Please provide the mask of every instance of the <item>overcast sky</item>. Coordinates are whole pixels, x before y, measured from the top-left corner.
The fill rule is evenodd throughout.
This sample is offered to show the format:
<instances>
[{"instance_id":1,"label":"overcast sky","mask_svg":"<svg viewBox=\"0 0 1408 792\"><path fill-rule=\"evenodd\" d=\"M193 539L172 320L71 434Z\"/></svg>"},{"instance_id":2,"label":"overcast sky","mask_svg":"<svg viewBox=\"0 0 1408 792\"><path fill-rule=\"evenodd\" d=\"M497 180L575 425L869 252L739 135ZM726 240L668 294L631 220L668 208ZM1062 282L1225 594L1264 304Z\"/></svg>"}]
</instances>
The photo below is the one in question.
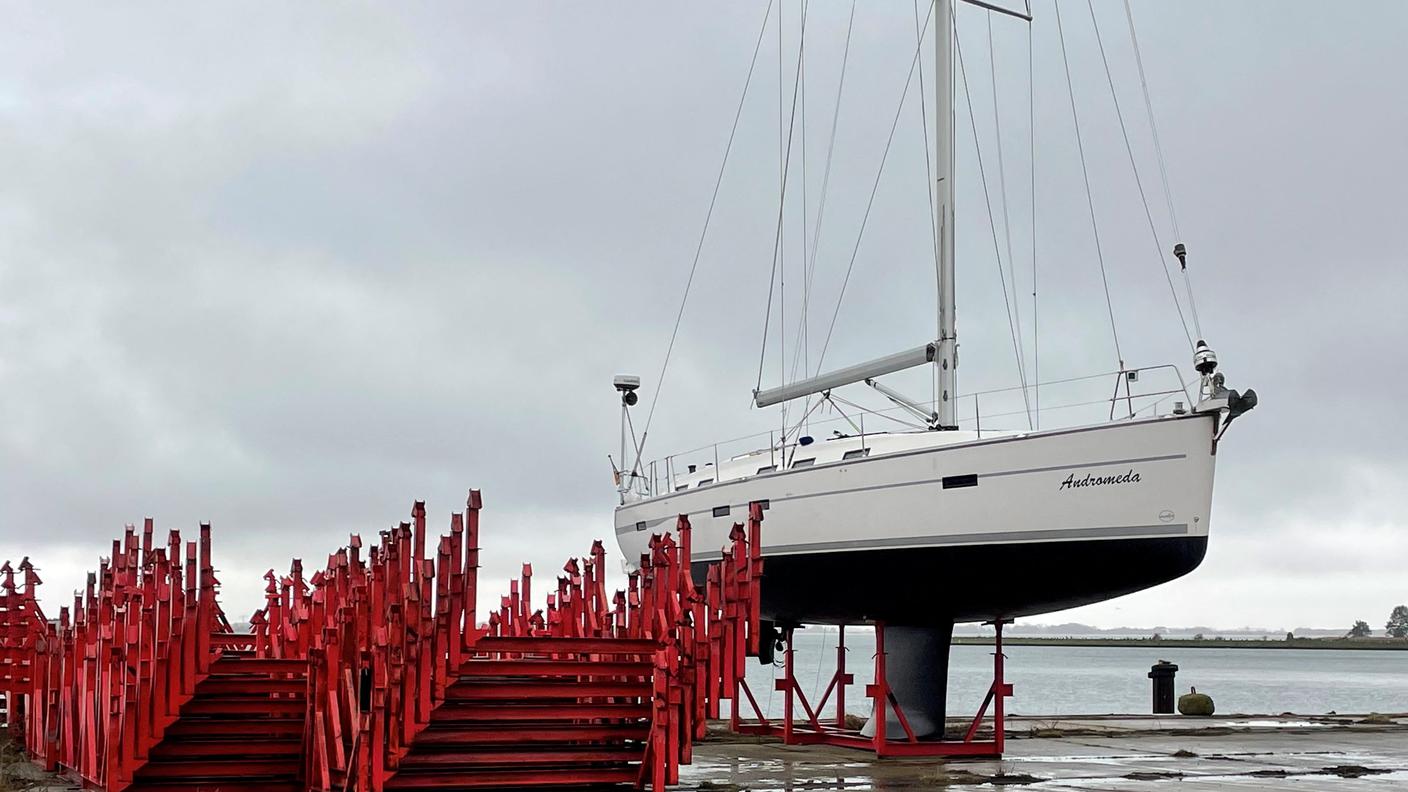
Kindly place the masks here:
<instances>
[{"instance_id":1,"label":"overcast sky","mask_svg":"<svg viewBox=\"0 0 1408 792\"><path fill-rule=\"evenodd\" d=\"M262 572L301 555L313 568L353 530L371 538L423 498L440 525L473 485L484 490L485 593L497 592L523 559L546 575L611 531L618 406L609 381L618 371L642 375L650 402L766 5L752 2L699 5L581 4L10 6L0 43L0 558L34 557L55 611L126 524L153 515L160 530L213 522L227 609L238 619L258 604ZM1150 591L1034 621L1270 627L1382 625L1392 605L1408 600L1403 346L1408 165L1408 6L1388 1L1329 12L1322 2L1161 3L1133 3L1182 240L1188 246L1201 325L1234 387L1255 386L1263 404L1230 430L1220 455L1209 556L1193 575ZM899 103L915 48L915 8L903 3L863 3L856 13L824 213L816 229L850 4L813 4L806 31L806 115L793 138L782 258L784 309L775 302L764 384L782 377L775 323L785 309L790 360L801 303L802 244L817 250L808 322L813 365L854 250L856 262L826 359L839 365L918 345L934 336L933 270L918 82ZM970 90L958 94L961 391L1013 386L1018 375L992 242L1016 273L1026 356L1031 354L1031 127L1036 128L1036 233L1041 379L1097 374L1118 368L1103 300L1052 6L1036 4L1034 125L1027 124L1026 27L997 17L989 50L986 13L963 6L958 20ZM779 209L779 93L790 110L801 6L773 8L646 452L656 456L778 426L777 413L751 410ZM1129 366L1191 362L1132 177L1086 5L1067 0L1060 8L1122 354ZM1163 248L1173 241L1120 2L1096 0L1101 33ZM897 108L900 118L863 238L857 233ZM1080 397L1051 387L1044 406ZM1006 183L997 184L999 126ZM1004 185L1013 259L1002 226ZM984 415L1012 411L994 396ZM1011 414L984 424L1026 426Z\"/></svg>"}]
</instances>

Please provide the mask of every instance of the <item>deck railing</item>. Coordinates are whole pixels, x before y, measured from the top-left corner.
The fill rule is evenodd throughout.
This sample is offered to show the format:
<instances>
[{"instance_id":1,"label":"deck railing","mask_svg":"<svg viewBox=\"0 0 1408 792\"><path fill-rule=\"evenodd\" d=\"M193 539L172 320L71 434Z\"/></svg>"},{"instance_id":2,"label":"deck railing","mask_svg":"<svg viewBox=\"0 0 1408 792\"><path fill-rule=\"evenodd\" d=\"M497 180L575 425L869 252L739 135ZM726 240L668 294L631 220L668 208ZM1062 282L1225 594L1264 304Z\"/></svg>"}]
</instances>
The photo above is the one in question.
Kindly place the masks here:
<instances>
[{"instance_id":1,"label":"deck railing","mask_svg":"<svg viewBox=\"0 0 1408 792\"><path fill-rule=\"evenodd\" d=\"M1163 364L1048 381L1038 385L1002 387L961 394L957 401L960 427L980 434L1047 429L1147 417L1174 410L1177 400L1188 410L1195 404L1186 382L1175 365ZM673 492L682 481L693 480L705 469L714 470L716 480L721 466L741 456L759 452L769 453L770 463L780 470L804 447L798 440L804 434L858 436L923 428L901 407L851 409L855 403L845 402L846 414L822 415L813 410L804 423L790 424L784 439L781 428L737 437L670 454L642 464L634 475L625 470L635 497L652 497ZM1025 397L1041 392L1044 400L1029 405ZM933 400L919 403L920 408L934 409Z\"/></svg>"}]
</instances>

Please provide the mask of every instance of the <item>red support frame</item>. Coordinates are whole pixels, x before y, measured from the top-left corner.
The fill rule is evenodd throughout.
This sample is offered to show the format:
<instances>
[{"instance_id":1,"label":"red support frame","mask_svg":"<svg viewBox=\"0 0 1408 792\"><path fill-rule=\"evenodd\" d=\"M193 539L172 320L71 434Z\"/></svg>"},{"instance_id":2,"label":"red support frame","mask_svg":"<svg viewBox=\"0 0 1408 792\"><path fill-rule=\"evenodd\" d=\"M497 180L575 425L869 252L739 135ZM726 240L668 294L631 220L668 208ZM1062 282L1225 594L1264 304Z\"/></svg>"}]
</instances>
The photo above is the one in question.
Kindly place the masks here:
<instances>
[{"instance_id":1,"label":"red support frame","mask_svg":"<svg viewBox=\"0 0 1408 792\"><path fill-rule=\"evenodd\" d=\"M229 627L216 601L216 582L210 562L209 525L201 525L200 542L183 545L179 533L172 530L164 547L154 543L154 523L148 518L140 531L130 524L95 574L89 574L85 590L50 624L39 610L34 591L40 582L27 558L18 567L24 574L23 588L15 588L12 567L0 564L0 688L23 719L22 744L30 757L50 771L62 771L88 786L118 792L128 786L206 674L214 655L222 651L203 630L225 634ZM197 556L202 560L197 581Z\"/></svg>"},{"instance_id":2,"label":"red support frame","mask_svg":"<svg viewBox=\"0 0 1408 792\"><path fill-rule=\"evenodd\" d=\"M874 736L865 737L845 725L845 688L855 680L845 666L845 626L841 625L838 640L836 671L815 707L809 702L796 678L792 628L784 629L784 674L775 683L775 689L784 694L784 715L780 722L770 721L761 710L741 673L736 679L730 728L737 733L777 735L788 745L816 744L870 750L878 757L1001 757L1005 747L1005 699L1013 695L1013 686L1006 681L1002 638L1003 626L1011 620L988 622L995 627L993 680L980 707L960 740L920 738L916 736L888 683L884 622L876 622L875 682L865 686L865 695L872 700ZM826 723L821 716L833 692L837 702L835 722ZM903 737L891 740L887 727L888 713L893 713L903 732ZM993 736L989 739L977 739L990 707L992 711ZM753 712L753 719L745 721L740 712L745 696ZM799 707L804 719L797 719Z\"/></svg>"},{"instance_id":3,"label":"red support frame","mask_svg":"<svg viewBox=\"0 0 1408 792\"><path fill-rule=\"evenodd\" d=\"M526 563L499 611L480 624L476 612L480 494L471 490L465 513L452 516L449 533L432 542L423 502L413 504L410 520L384 532L365 556L356 535L305 581L302 562L295 558L287 575L266 574L265 606L251 617L252 633L235 635L219 603L209 524L200 525L198 541L184 542L175 531L159 546L152 521L126 529L80 596L51 623L40 613L34 591L40 581L28 561L21 562L22 586L9 564L0 567L0 685L30 756L52 768L61 768L88 787L113 792L152 778L223 777L203 756L174 761L156 749L188 703L210 704L213 689L267 695L266 707L280 727L302 714L301 760L282 773L311 790L381 792L394 773L406 771L414 744L473 661L536 666L577 663L579 721L620 720L640 757L590 759L581 762L627 762L612 780L628 780L639 760L638 784L660 791L679 782L679 771L723 697L739 692L746 658L759 650L762 504L751 503L747 523L736 525L702 589L693 582L690 521L681 514L672 533L654 536L625 590L607 596L605 547L598 540L586 556L569 561L544 611L532 608L532 568ZM549 752L543 778L571 784L599 780L600 768L558 767L561 757ZM501 691L558 698L559 686L537 679ZM178 725L183 734L203 727L199 718Z\"/></svg>"}]
</instances>

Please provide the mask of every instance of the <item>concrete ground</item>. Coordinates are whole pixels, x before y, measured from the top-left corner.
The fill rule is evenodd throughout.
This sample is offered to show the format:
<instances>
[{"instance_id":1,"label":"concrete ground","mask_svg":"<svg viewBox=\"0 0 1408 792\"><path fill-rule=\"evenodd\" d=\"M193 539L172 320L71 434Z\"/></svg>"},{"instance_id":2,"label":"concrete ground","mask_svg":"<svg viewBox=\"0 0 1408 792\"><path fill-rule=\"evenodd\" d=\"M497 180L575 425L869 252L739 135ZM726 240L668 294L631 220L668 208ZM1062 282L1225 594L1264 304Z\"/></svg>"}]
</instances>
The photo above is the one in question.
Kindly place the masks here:
<instances>
[{"instance_id":1,"label":"concrete ground","mask_svg":"<svg viewBox=\"0 0 1408 792\"><path fill-rule=\"evenodd\" d=\"M784 746L776 742L722 736L696 747L693 765L682 768L682 790L748 790L752 792L818 790L989 790L1010 786L1028 790L1086 790L1142 792L1222 790L1368 790L1408 789L1408 716L1393 718L1352 716L1321 718L1237 716L1203 719L1120 717L1012 719L1006 757L1001 760L876 759L863 751L813 746Z\"/></svg>"},{"instance_id":2,"label":"concrete ground","mask_svg":"<svg viewBox=\"0 0 1408 792\"><path fill-rule=\"evenodd\" d=\"M1001 760L876 759L864 751L813 746L785 746L769 738L740 737L711 729L711 737L695 748L693 765L681 768L681 792L819 792L831 790L938 790L960 792L1008 787L1067 792L1202 792L1214 790L1290 790L1298 792L1408 789L1408 714L1393 716L1233 716L1202 719L1107 716L1009 719L1007 755ZM0 765L0 789L30 792L75 792L75 788L11 754Z\"/></svg>"}]
</instances>

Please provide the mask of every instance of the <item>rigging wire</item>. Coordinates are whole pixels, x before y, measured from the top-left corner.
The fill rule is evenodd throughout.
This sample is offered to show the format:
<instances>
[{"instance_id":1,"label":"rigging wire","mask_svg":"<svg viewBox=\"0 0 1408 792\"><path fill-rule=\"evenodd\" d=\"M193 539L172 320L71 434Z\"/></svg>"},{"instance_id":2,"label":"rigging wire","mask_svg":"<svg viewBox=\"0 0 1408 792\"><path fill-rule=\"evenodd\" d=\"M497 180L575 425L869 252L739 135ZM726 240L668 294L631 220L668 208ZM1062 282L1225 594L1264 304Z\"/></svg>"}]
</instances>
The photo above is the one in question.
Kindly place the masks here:
<instances>
[{"instance_id":1,"label":"rigging wire","mask_svg":"<svg viewBox=\"0 0 1408 792\"><path fill-rule=\"evenodd\" d=\"M1159 137L1141 53L1129 0L1124 0L1124 8L1134 54L1153 144L1160 171L1162 186L1176 242L1181 241L1182 237L1169 184L1165 159ZM1192 289L1186 266L1181 267L1195 332L1201 339L1202 333Z\"/></svg>"},{"instance_id":2,"label":"rigging wire","mask_svg":"<svg viewBox=\"0 0 1408 792\"><path fill-rule=\"evenodd\" d=\"M818 655L816 679L812 691L812 695L816 696L821 689L820 684L820 680L822 669L825 664L826 638L830 632L824 628L820 628L822 637L822 640Z\"/></svg>"},{"instance_id":3,"label":"rigging wire","mask_svg":"<svg viewBox=\"0 0 1408 792\"><path fill-rule=\"evenodd\" d=\"M836 84L836 97L831 116L831 134L826 145L826 162L821 184L821 199L817 211L817 219L811 226L811 245L808 249L807 199L807 120L807 65L800 66L803 85L801 92L801 111L803 119L803 301L798 319L791 371L786 374L795 382L799 367L804 373L811 370L811 296L817 270L817 259L822 225L831 178L831 168L836 142L836 133L841 115L841 100L846 81L846 68L850 60L850 40L855 29L856 13L856 1L852 0L841 59L841 73ZM803 405L803 416L793 428L799 432L804 426L810 426L811 413L811 396L806 396ZM784 418L783 431L783 444L789 432Z\"/></svg>"},{"instance_id":4,"label":"rigging wire","mask_svg":"<svg viewBox=\"0 0 1408 792\"><path fill-rule=\"evenodd\" d=\"M792 118L789 122L787 133L787 156L784 160L782 197L785 201L786 183L793 139L800 92L801 121L801 169L802 191L801 212L803 220L803 265L805 282L806 244L806 144L805 95L805 30L810 0L802 0L798 47L798 61L793 83L793 95ZM780 214L778 232L780 241L778 274L779 280L779 369L780 381L787 382L786 328L785 253L787 248L783 224L785 214ZM789 404L785 401L781 406L781 428L785 437ZM800 343L793 356L800 354ZM779 93L783 89L780 82Z\"/></svg>"},{"instance_id":5,"label":"rigging wire","mask_svg":"<svg viewBox=\"0 0 1408 792\"><path fill-rule=\"evenodd\" d=\"M1160 168L1161 180L1173 230L1176 237L1182 237L1170 190L1165 161L1156 125L1141 52L1138 41L1129 0L1124 0L1124 7L1138 74L1150 126L1152 139L1156 154L1156 158Z\"/></svg>"},{"instance_id":6,"label":"rigging wire","mask_svg":"<svg viewBox=\"0 0 1408 792\"><path fill-rule=\"evenodd\" d=\"M808 170L806 101L807 97L805 59L799 51L801 91L801 180L802 193L801 208L802 232L802 310L804 316L809 296L809 285L807 281L807 264L809 257L808 244L808 203L807 174ZM806 358L809 354L809 338L807 334L807 324L803 318L799 323L801 338L794 346L794 363L792 371L796 370L795 360L799 357ZM809 4L808 0L803 0L803 17L805 21ZM785 322L781 322L780 335L785 334ZM811 399L809 395L804 401L804 412ZM784 381L787 381L787 374L784 370ZM799 50L803 46L799 39ZM804 35L805 23L801 29Z\"/></svg>"},{"instance_id":7,"label":"rigging wire","mask_svg":"<svg viewBox=\"0 0 1408 792\"><path fill-rule=\"evenodd\" d=\"M816 365L816 373L819 373L835 327L839 312L858 254L865 230L878 190L888 156L916 68L919 58L921 48L917 46L914 54L895 115L889 132L876 175L862 218L856 241L847 267L829 326ZM923 26L926 29L933 10L931 5Z\"/></svg>"},{"instance_id":8,"label":"rigging wire","mask_svg":"<svg viewBox=\"0 0 1408 792\"><path fill-rule=\"evenodd\" d=\"M1053 0L1059 40L1072 115L1092 230L1116 354L1121 371L1125 365L1120 347L1117 328L1099 234L1084 151L1074 93L1058 0Z\"/></svg>"},{"instance_id":9,"label":"rigging wire","mask_svg":"<svg viewBox=\"0 0 1408 792\"><path fill-rule=\"evenodd\" d=\"M1007 260L1012 275L1012 301L1018 305L1013 317L1015 324L1015 338L1021 372L1020 380L1024 386L1022 395L1025 406L1030 413L1031 407L1030 396L1025 388L1026 382L1025 348L1020 317L1016 265L1012 249L1010 219L1006 183L999 106L999 96L995 69L996 55L992 29L993 13L990 9L987 13L987 38L989 50L990 81L993 98L993 112L998 165L999 193L1002 209Z\"/></svg>"},{"instance_id":10,"label":"rigging wire","mask_svg":"<svg viewBox=\"0 0 1408 792\"><path fill-rule=\"evenodd\" d=\"M641 454L665 380L667 371L704 245L742 113L772 9L774 0L769 0L757 39L726 145L724 153L686 282L684 291L661 368L641 438L642 446L637 446L635 468L639 468Z\"/></svg>"},{"instance_id":11,"label":"rigging wire","mask_svg":"<svg viewBox=\"0 0 1408 792\"><path fill-rule=\"evenodd\" d=\"M804 292L802 312L799 322L796 346L805 349L806 359L802 361L802 371L808 371L810 350L809 310L811 290L813 283L820 238L829 190L829 184L843 91L849 58L849 51L853 31L856 0L853 0L847 29L835 99L817 214L811 232L810 257L805 257ZM798 360L795 353L791 375L795 381L798 368Z\"/></svg>"},{"instance_id":12,"label":"rigging wire","mask_svg":"<svg viewBox=\"0 0 1408 792\"><path fill-rule=\"evenodd\" d=\"M838 396L833 393L828 398L831 402L854 408L862 415L868 413L894 422L911 429L921 430L926 428L925 425L895 417L887 413L867 408L857 403ZM847 418L848 422L859 432L861 428Z\"/></svg>"},{"instance_id":13,"label":"rigging wire","mask_svg":"<svg viewBox=\"0 0 1408 792\"><path fill-rule=\"evenodd\" d=\"M1033 24L1029 21L1027 27L1029 138L1031 240L1032 291L1033 389L1035 428L1039 430L1041 417L1040 398L1039 339L1038 308L1037 229L1036 198L1035 186L1036 182L1035 134L1034 115L1034 65ZM1026 1L1027 17L1031 16L1030 0Z\"/></svg>"},{"instance_id":14,"label":"rigging wire","mask_svg":"<svg viewBox=\"0 0 1408 792\"><path fill-rule=\"evenodd\" d=\"M786 295L785 290L785 258L786 246L783 234L785 222L785 201L791 141L791 128L787 128L787 138L785 148L783 139L784 127L784 60L785 52L783 15L787 0L783 0L779 6L778 45L778 123L779 145L779 212L774 254L775 258L774 265L779 281L779 294L778 305L780 314L779 329L779 368L782 380L786 377L785 318ZM781 429L786 432L788 404L784 402L780 405ZM799 43L799 72L801 48ZM794 114L796 108L794 92ZM767 342L764 337L764 349ZM759 388L762 381L759 376Z\"/></svg>"},{"instance_id":15,"label":"rigging wire","mask_svg":"<svg viewBox=\"0 0 1408 792\"><path fill-rule=\"evenodd\" d=\"M934 186L936 181L930 156L929 143L930 139L927 124L926 92L924 82L924 72L920 55L919 83L921 130L926 170L926 183L936 279L936 306L943 303L940 243L934 198ZM924 30L921 26L918 11L918 0L914 1L913 8L917 47L922 51L922 43ZM933 400L938 401L940 373L937 364L932 371ZM942 322L936 310L936 338L943 337ZM936 114L942 110L936 106ZM936 128L940 122L936 117Z\"/></svg>"},{"instance_id":16,"label":"rigging wire","mask_svg":"<svg viewBox=\"0 0 1408 792\"><path fill-rule=\"evenodd\" d=\"M765 438L772 434L775 440L775 430L771 432L756 432L719 441L677 452L670 457L675 458L748 440ZM1106 380L1124 372L1118 371L1106 371L1098 373L1074 376L1048 381L1042 384L1048 387L1095 380ZM1021 386L1008 386L967 393L960 398L964 399L1018 391ZM904 408L897 407L866 409L866 412L877 415L902 412ZM834 423L842 419L836 418L822 420L817 423ZM920 406L932 406L935 402L920 402ZM1095 403L1108 403L1110 398L1106 397ZM1057 405L1049 409L1059 409L1063 405ZM1018 415L1021 411L1003 414ZM824 400L813 407L814 410L822 404Z\"/></svg>"},{"instance_id":17,"label":"rigging wire","mask_svg":"<svg viewBox=\"0 0 1408 792\"><path fill-rule=\"evenodd\" d=\"M788 125L785 150L783 158L783 176L775 235L773 261L769 284L768 300L762 337L757 382L757 389L761 391L761 383L766 351L774 287L778 282L778 271L781 258L783 221L787 183L786 174L790 166L790 157L794 136L801 61L803 49L799 41L797 74L794 78L791 112ZM783 349L783 363L785 375L785 349ZM786 429L784 408L783 414L784 418L783 430ZM805 26L805 14L802 20L803 30Z\"/></svg>"},{"instance_id":18,"label":"rigging wire","mask_svg":"<svg viewBox=\"0 0 1408 792\"><path fill-rule=\"evenodd\" d=\"M1178 316L1190 348L1194 346L1192 337L1165 257L1163 244L1160 238L1152 215L1139 172L1110 68L1093 5L1093 0L1086 0L1096 38L1097 45L1109 86L1114 107L1134 178L1155 247L1155 252L1171 293Z\"/></svg>"},{"instance_id":19,"label":"rigging wire","mask_svg":"<svg viewBox=\"0 0 1408 792\"><path fill-rule=\"evenodd\" d=\"M1007 286L1007 277L1003 266L986 174L977 128L972 98L966 77L966 70L961 45L961 35L956 33L954 37L960 76L968 106L971 126L977 153L977 158L995 254L1014 350L1014 358L1018 368L1019 378L1025 398L1026 382L1017 332L1010 298ZM1029 427L1031 423L1030 409L1028 404L1027 412Z\"/></svg>"}]
</instances>

